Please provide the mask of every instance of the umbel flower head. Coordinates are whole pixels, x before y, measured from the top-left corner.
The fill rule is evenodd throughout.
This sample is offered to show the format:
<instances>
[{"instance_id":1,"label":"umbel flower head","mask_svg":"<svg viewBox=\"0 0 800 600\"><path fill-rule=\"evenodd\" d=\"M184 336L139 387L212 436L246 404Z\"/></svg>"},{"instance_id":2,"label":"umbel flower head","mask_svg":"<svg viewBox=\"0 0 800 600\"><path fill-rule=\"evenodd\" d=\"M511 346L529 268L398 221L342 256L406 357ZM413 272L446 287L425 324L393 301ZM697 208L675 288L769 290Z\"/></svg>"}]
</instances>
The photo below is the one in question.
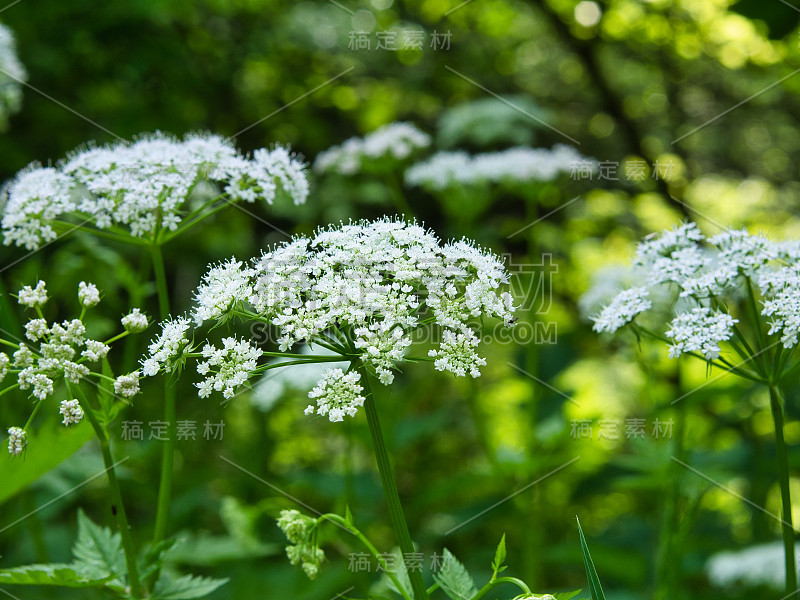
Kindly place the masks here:
<instances>
[{"instance_id":1,"label":"umbel flower head","mask_svg":"<svg viewBox=\"0 0 800 600\"><path fill-rule=\"evenodd\" d=\"M78 219L82 225L89 221L97 228L111 234L156 241L177 231L188 215L188 227L212 212L213 207L225 201L266 201L270 205L279 193L289 197L297 204L305 202L308 192L306 165L282 147L256 150L251 157L242 156L230 141L217 135L193 134L182 140L158 133L143 136L131 143L124 142L75 151L55 168L30 165L16 176L4 190L6 201L1 224L5 243L34 249L56 238L56 230L65 220Z\"/></svg>"},{"instance_id":2,"label":"umbel flower head","mask_svg":"<svg viewBox=\"0 0 800 600\"><path fill-rule=\"evenodd\" d=\"M570 146L558 144L551 150L542 148L516 147L501 151L479 154L471 156L463 152L439 152L426 160L410 167L405 174L405 180L408 185L423 187L433 191L438 191L457 186L468 186L485 183L548 181L553 180L564 172L570 172L574 165L589 161Z\"/></svg>"},{"instance_id":3,"label":"umbel flower head","mask_svg":"<svg viewBox=\"0 0 800 600\"><path fill-rule=\"evenodd\" d=\"M443 244L433 233L416 224L384 218L373 222L364 221L318 231L313 238L299 237L280 245L246 264L234 259L209 269L197 291L192 316L196 325L225 322L235 317L277 329L277 342L282 353L301 343L320 346L334 353L323 359L348 361L354 369L362 365L374 373L385 386L391 384L398 364L405 360L416 329L427 328L441 339L423 360L431 360L437 370L478 377L485 360L478 354L480 319L496 318L511 327L515 308L511 294L503 289L509 278L500 258L465 239ZM252 374L284 363L254 367L259 354L251 342L228 340L220 350L209 342L197 356L202 359L197 370L207 378L198 385L201 396L218 389L229 395ZM353 416L363 400L359 374L336 369L327 371L310 395L318 402L308 410L339 421L345 415ZM183 355L191 354L187 319L165 323L162 335L156 339L143 363L144 376L170 370ZM313 362L313 356L295 355Z\"/></svg>"},{"instance_id":4,"label":"umbel flower head","mask_svg":"<svg viewBox=\"0 0 800 600\"><path fill-rule=\"evenodd\" d=\"M277 523L279 527L284 533L290 543L286 548L286 552L291 564L295 566L299 564L310 579L315 579L319 571L319 566L325 559L324 551L316 544L316 520L305 515L296 510L282 510Z\"/></svg>"},{"instance_id":5,"label":"umbel flower head","mask_svg":"<svg viewBox=\"0 0 800 600\"><path fill-rule=\"evenodd\" d=\"M0 22L0 130L5 129L10 115L19 111L22 101L22 85L27 79L27 72L17 56L16 45L12 31Z\"/></svg>"},{"instance_id":6,"label":"umbel flower head","mask_svg":"<svg viewBox=\"0 0 800 600\"><path fill-rule=\"evenodd\" d=\"M14 349L10 355L0 351L0 384L5 384L5 388L0 387L0 395L10 387L29 392L37 405L56 393L57 387L62 383L69 390L69 384L78 385L89 377L108 379L108 374L102 372L101 363L109 354L111 340L105 342L88 338L82 314L100 301L100 292L94 284L80 281L77 296L78 303L81 308L81 317L57 322L48 322L43 316L42 309L48 300L46 282L40 281L34 286L25 286L16 294L19 304L35 311L36 315L24 325L25 339L16 341L1 339L2 346ZM70 399L59 402L58 411L65 426L79 423L84 418L84 411L77 399ZM138 393L138 372L112 380L116 394L126 399ZM20 454L27 444L27 434L22 428L12 427L9 431L9 451L14 455ZM146 321L146 317L137 311L138 315ZM121 334L117 339L127 334Z\"/></svg>"},{"instance_id":7,"label":"umbel flower head","mask_svg":"<svg viewBox=\"0 0 800 600\"><path fill-rule=\"evenodd\" d=\"M614 332L624 326L631 326L639 333L650 334L670 344L670 355L674 357L687 353L712 361L719 359L721 364L734 372L765 377L771 374L750 372L762 362L777 370L771 376L784 377L797 365L792 355L800 332L800 245L796 242L774 242L746 231L728 231L706 238L694 223L687 223L656 236L649 236L638 245L631 278L637 285L622 291L594 317L594 329L599 332ZM669 307L675 315L661 332L652 331L641 323L656 314L662 314ZM733 368L722 356L725 342L729 348L750 365ZM776 360L753 361L754 350Z\"/></svg>"},{"instance_id":8,"label":"umbel flower head","mask_svg":"<svg viewBox=\"0 0 800 600\"><path fill-rule=\"evenodd\" d=\"M407 158L417 150L427 148L431 142L429 135L421 131L412 124L403 122L396 122L381 127L362 138L352 137L339 146L334 146L319 154L314 162L314 170L320 173L335 172L346 175L351 175L364 170L379 170L382 164L390 164Z\"/></svg>"}]
</instances>

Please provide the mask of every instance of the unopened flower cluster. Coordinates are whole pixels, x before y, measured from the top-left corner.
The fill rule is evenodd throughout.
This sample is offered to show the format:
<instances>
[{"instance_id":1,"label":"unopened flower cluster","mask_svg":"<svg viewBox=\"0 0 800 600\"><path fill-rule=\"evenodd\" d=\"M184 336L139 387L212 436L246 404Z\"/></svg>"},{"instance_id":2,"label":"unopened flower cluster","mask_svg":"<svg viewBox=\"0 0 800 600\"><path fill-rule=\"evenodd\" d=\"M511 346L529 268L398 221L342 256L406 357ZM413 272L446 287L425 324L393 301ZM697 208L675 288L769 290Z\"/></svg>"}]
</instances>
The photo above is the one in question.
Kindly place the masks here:
<instances>
[{"instance_id":1,"label":"unopened flower cluster","mask_svg":"<svg viewBox=\"0 0 800 600\"><path fill-rule=\"evenodd\" d=\"M282 193L292 198L295 203L304 203L309 192L305 165L282 147L256 150L251 157L242 156L229 140L212 134L194 134L180 140L157 132L134 141L76 151L55 168L30 165L19 173L5 190L6 202L1 225L5 243L34 249L56 238L54 222L76 218L90 221L98 229L121 228L135 238L152 238L161 230L175 231L184 217L204 201L201 194L211 195L211 201L221 192L227 200L253 202L260 199L272 203L277 194ZM213 184L217 189L209 192L207 183Z\"/></svg>"},{"instance_id":2,"label":"unopened flower cluster","mask_svg":"<svg viewBox=\"0 0 800 600\"><path fill-rule=\"evenodd\" d=\"M498 257L466 240L441 244L437 236L414 223L384 219L373 222L362 222L321 230L312 238L298 237L273 249L248 264L233 260L209 269L197 291L192 316L198 326L206 322L222 322L237 316L276 327L281 353L302 342L332 350L349 362L357 360L375 373L384 386L392 383L397 366L405 357L415 329L432 326L442 332L441 342L428 352L437 370L478 377L485 361L479 354L479 319L492 316L511 326L515 308L511 294L501 290L508 281L507 269ZM310 396L318 402L308 410L338 421L345 415L353 415L363 401L358 374L335 369L326 372ZM243 341L237 343L237 355L225 355L209 344L202 355L226 365L217 373L208 359L200 363L199 371L208 378L198 385L203 396L212 389L231 389L244 382L258 354ZM154 341L142 365L145 376L173 369L190 346L188 321L184 318L164 323L162 334Z\"/></svg>"},{"instance_id":3,"label":"unopened flower cluster","mask_svg":"<svg viewBox=\"0 0 800 600\"><path fill-rule=\"evenodd\" d=\"M9 115L19 111L22 100L22 87L27 78L26 70L18 58L14 36L9 28L0 23L0 129L5 129Z\"/></svg>"},{"instance_id":4,"label":"unopened flower cluster","mask_svg":"<svg viewBox=\"0 0 800 600\"><path fill-rule=\"evenodd\" d=\"M562 173L569 172L573 163L587 160L571 146L556 144L552 150L540 148L516 147L496 152L479 154L472 156L463 152L439 152L422 162L415 164L405 172L405 180L408 185L423 187L433 191L438 191L457 186L467 186L485 183L552 181Z\"/></svg>"},{"instance_id":5,"label":"unopened flower cluster","mask_svg":"<svg viewBox=\"0 0 800 600\"><path fill-rule=\"evenodd\" d=\"M697 352L709 360L719 358L721 351L720 344L732 338L741 315L730 314L736 306L747 302L751 291L757 302L757 312L769 326L769 335L779 335L781 344L786 348L793 348L797 343L800 330L800 245L796 242L774 242L746 231L726 231L707 239L694 223L687 223L656 236L647 238L638 245L631 279L641 284L620 292L594 319L594 329L599 332L613 332L637 319L640 314L656 309L653 297L669 298L676 314L663 333L671 342L670 356L676 357L684 353Z\"/></svg>"},{"instance_id":6,"label":"unopened flower cluster","mask_svg":"<svg viewBox=\"0 0 800 600\"><path fill-rule=\"evenodd\" d=\"M347 140L341 145L332 147L318 155L314 164L314 170L320 173L336 172L346 175L351 175L361 171L365 165L386 158L396 161L406 159L417 150L427 148L431 142L430 136L409 123L398 122L383 126L362 138L353 137Z\"/></svg>"},{"instance_id":7,"label":"unopened flower cluster","mask_svg":"<svg viewBox=\"0 0 800 600\"><path fill-rule=\"evenodd\" d=\"M105 359L111 347L105 343L87 337L84 322L80 319L65 320L61 322L49 322L42 317L42 309L48 300L48 294L45 282L40 281L34 286L24 286L17 294L18 304L36 311L36 316L25 324L25 339L17 344L4 339L5 345L18 348L10 355L0 351L0 383L13 374L16 378L16 385L22 390L30 390L30 394L38 403L54 394L56 384L61 380L77 385L92 373L90 366ZM59 413L65 426L79 423L85 415L76 399L60 401ZM78 289L78 300L84 311L100 301L100 292L92 283L81 282ZM116 392L129 398L139 392L138 373L121 376L114 381ZM19 428L10 428L9 433L9 451L15 455L20 454L27 442L27 433Z\"/></svg>"},{"instance_id":8,"label":"unopened flower cluster","mask_svg":"<svg viewBox=\"0 0 800 600\"><path fill-rule=\"evenodd\" d=\"M324 551L316 545L315 534L316 523L314 519L303 514L296 510L282 510L277 523L291 544L286 547L286 552L291 564L296 566L301 565L304 571L310 579L316 578L320 565L325 559Z\"/></svg>"}]
</instances>

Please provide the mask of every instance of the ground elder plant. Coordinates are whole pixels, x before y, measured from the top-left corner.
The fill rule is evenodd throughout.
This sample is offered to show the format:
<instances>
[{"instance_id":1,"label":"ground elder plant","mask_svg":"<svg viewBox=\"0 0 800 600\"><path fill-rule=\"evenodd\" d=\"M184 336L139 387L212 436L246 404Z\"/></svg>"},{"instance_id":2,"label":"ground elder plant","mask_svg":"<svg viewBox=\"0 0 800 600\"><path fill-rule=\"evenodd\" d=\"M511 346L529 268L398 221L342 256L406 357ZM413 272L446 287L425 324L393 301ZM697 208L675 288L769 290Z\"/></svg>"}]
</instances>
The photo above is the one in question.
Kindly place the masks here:
<instances>
[{"instance_id":1,"label":"ground elder plant","mask_svg":"<svg viewBox=\"0 0 800 600\"><path fill-rule=\"evenodd\" d=\"M797 585L787 451L784 434L785 387L795 381L800 370L800 357L796 351L800 329L800 244L796 241L777 242L743 231L726 231L707 238L694 223L688 223L644 240L638 245L631 278L637 284L619 292L594 318L594 329L599 332L613 333L622 328L630 328L637 336L658 339L668 345L671 358L688 355L705 361L709 369L731 373L764 386L769 393L778 459L777 469L781 492L782 522L787 593L796 593Z\"/></svg>"},{"instance_id":2,"label":"ground elder plant","mask_svg":"<svg viewBox=\"0 0 800 600\"><path fill-rule=\"evenodd\" d=\"M27 73L25 68L18 58L16 44L12 31L0 22L0 130L4 130L7 126L9 117L20 110L22 102L22 87L27 79Z\"/></svg>"}]
</instances>

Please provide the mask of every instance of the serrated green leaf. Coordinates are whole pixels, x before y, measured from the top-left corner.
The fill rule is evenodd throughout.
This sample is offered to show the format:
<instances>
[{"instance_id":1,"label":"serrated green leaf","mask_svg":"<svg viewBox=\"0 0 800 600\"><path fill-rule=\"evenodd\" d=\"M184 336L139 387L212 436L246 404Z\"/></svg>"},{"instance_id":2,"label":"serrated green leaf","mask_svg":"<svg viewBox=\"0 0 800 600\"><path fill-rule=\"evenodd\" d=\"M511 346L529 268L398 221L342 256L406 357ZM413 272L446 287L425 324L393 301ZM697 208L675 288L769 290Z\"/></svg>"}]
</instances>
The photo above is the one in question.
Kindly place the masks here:
<instances>
[{"instance_id":1,"label":"serrated green leaf","mask_svg":"<svg viewBox=\"0 0 800 600\"><path fill-rule=\"evenodd\" d=\"M585 567L586 568L589 588L592 600L606 600L596 571L596 570L589 551L588 545L584 536L579 520L578 523L579 532Z\"/></svg>"},{"instance_id":2,"label":"serrated green leaf","mask_svg":"<svg viewBox=\"0 0 800 600\"><path fill-rule=\"evenodd\" d=\"M204 597L211 593L229 581L228 579L217 579L187 575L176 579L171 579L163 577L158 581L151 596L151 600L186 600Z\"/></svg>"},{"instance_id":3,"label":"serrated green leaf","mask_svg":"<svg viewBox=\"0 0 800 600\"><path fill-rule=\"evenodd\" d=\"M434 579L439 585L443 592L452 600L468 600L474 596L478 591L471 576L464 565L458 561L455 557L446 547L443 551L443 558L441 568L433 575Z\"/></svg>"},{"instance_id":4,"label":"serrated green leaf","mask_svg":"<svg viewBox=\"0 0 800 600\"><path fill-rule=\"evenodd\" d=\"M503 570L503 565L505 561L506 557L506 552L505 535L504 533L497 547L493 562L492 563L492 568L495 575Z\"/></svg>"},{"instance_id":5,"label":"serrated green leaf","mask_svg":"<svg viewBox=\"0 0 800 600\"><path fill-rule=\"evenodd\" d=\"M393 566L394 566L393 574L397 578L405 593L406 597L412 597L414 596L412 588L402 553L399 548L395 547L392 551L394 558ZM401 596L405 594L398 590L394 582L387 577L386 579L386 583L389 589Z\"/></svg>"},{"instance_id":6,"label":"serrated green leaf","mask_svg":"<svg viewBox=\"0 0 800 600\"><path fill-rule=\"evenodd\" d=\"M78 513L78 537L72 551L78 565L85 571L93 576L100 577L116 576L120 581L125 581L127 577L127 568L119 534L114 534L107 528L101 527L91 521L81 509Z\"/></svg>"},{"instance_id":7,"label":"serrated green leaf","mask_svg":"<svg viewBox=\"0 0 800 600\"><path fill-rule=\"evenodd\" d=\"M110 577L102 578L94 578L74 564L67 564L55 563L53 564L35 564L0 570L0 584L29 585L48 585L77 588L88 587L99 587L105 584Z\"/></svg>"}]
</instances>

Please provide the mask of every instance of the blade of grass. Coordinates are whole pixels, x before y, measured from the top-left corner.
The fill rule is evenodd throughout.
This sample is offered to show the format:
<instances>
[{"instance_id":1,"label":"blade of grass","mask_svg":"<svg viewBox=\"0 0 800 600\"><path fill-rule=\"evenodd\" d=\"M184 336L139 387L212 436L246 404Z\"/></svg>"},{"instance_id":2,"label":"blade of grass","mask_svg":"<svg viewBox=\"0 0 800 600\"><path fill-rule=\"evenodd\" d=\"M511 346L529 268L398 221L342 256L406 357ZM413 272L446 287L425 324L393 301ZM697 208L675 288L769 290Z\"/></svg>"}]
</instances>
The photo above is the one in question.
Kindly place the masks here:
<instances>
[{"instance_id":1,"label":"blade of grass","mask_svg":"<svg viewBox=\"0 0 800 600\"><path fill-rule=\"evenodd\" d=\"M605 596L602 589L590 552L579 521L576 516L580 537L581 545L588 581L589 588L592 600L605 600Z\"/></svg>"}]
</instances>

